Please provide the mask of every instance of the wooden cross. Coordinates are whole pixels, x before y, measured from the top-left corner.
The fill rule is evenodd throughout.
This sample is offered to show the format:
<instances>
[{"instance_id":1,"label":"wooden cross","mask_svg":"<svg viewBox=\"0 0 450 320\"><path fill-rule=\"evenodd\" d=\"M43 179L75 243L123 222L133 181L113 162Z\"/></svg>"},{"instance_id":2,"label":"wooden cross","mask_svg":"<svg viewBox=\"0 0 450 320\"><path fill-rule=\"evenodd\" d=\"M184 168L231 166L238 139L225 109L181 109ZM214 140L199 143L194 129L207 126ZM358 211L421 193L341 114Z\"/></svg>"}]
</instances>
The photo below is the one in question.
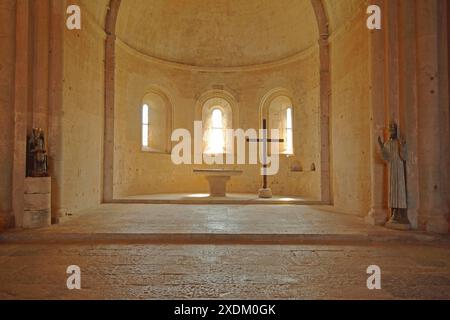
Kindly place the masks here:
<instances>
[{"instance_id":1,"label":"wooden cross","mask_svg":"<svg viewBox=\"0 0 450 320\"><path fill-rule=\"evenodd\" d=\"M268 143L279 143L284 142L284 139L271 139L267 137L267 120L263 118L263 138L261 139L251 139L247 138L247 142L252 143L264 142L263 143L263 189L267 189L268 188L267 177L267 152L268 148L267 147Z\"/></svg>"}]
</instances>

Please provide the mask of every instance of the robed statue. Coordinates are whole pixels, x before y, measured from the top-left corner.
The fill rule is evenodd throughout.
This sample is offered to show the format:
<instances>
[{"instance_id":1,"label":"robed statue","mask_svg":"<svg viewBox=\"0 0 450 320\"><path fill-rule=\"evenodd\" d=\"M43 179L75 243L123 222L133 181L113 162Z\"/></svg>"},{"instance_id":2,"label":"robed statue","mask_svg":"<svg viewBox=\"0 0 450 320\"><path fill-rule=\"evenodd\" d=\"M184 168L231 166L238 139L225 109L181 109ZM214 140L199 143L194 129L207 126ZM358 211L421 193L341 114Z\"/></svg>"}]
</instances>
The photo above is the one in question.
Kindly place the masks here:
<instances>
[{"instance_id":1,"label":"robed statue","mask_svg":"<svg viewBox=\"0 0 450 320\"><path fill-rule=\"evenodd\" d=\"M401 228L409 228L410 225L407 214L407 207L406 172L407 146L405 140L399 138L397 125L395 122L391 122L389 128L389 139L384 142L378 136L378 141L380 146L382 158L388 164L389 172L389 195L388 204L391 214L391 218L388 224L393 227L400 226L404 226Z\"/></svg>"},{"instance_id":2,"label":"robed statue","mask_svg":"<svg viewBox=\"0 0 450 320\"><path fill-rule=\"evenodd\" d=\"M48 162L47 153L45 148L45 144L44 131L39 128L33 128L31 136L28 138L27 151L27 176L32 177L48 177Z\"/></svg>"}]
</instances>

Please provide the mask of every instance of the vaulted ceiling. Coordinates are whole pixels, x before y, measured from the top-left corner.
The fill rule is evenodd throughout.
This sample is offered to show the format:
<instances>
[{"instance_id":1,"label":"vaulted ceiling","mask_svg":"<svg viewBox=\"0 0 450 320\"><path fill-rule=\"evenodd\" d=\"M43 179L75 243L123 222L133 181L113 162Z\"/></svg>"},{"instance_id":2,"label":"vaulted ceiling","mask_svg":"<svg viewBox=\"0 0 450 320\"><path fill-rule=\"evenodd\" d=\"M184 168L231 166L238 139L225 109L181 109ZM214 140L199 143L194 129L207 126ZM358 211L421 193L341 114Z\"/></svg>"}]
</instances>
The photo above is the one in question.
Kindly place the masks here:
<instances>
[{"instance_id":1,"label":"vaulted ceiling","mask_svg":"<svg viewBox=\"0 0 450 320\"><path fill-rule=\"evenodd\" d=\"M118 38L131 47L144 54L167 61L198 66L218 67L241 66L269 63L293 56L316 44L319 37L319 33L315 13L310 0L182 0L122 0L117 18L116 33ZM365 0L322 0L328 17L330 33L354 15L364 4ZM104 26L109 0L79 0L100 26Z\"/></svg>"}]
</instances>

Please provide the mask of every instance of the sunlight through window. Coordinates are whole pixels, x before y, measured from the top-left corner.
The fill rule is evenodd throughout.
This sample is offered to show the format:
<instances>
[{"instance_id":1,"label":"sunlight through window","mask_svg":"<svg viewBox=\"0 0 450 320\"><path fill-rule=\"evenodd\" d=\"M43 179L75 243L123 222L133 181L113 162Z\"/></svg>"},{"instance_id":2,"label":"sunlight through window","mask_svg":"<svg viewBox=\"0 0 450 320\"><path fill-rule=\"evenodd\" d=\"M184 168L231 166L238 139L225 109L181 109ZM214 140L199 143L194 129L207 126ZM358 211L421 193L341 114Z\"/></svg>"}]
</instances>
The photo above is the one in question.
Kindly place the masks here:
<instances>
[{"instance_id":1,"label":"sunlight through window","mask_svg":"<svg viewBox=\"0 0 450 320\"><path fill-rule=\"evenodd\" d=\"M209 136L208 143L208 153L215 154L224 153L224 131L223 116L223 112L219 109L213 109L211 117L211 123Z\"/></svg>"},{"instance_id":2,"label":"sunlight through window","mask_svg":"<svg viewBox=\"0 0 450 320\"><path fill-rule=\"evenodd\" d=\"M286 148L285 153L288 154L293 154L293 125L292 108L287 108L286 113L286 142L285 146Z\"/></svg>"},{"instance_id":3,"label":"sunlight through window","mask_svg":"<svg viewBox=\"0 0 450 320\"><path fill-rule=\"evenodd\" d=\"M144 104L142 108L142 147L148 147L149 145L149 108L147 104Z\"/></svg>"}]
</instances>

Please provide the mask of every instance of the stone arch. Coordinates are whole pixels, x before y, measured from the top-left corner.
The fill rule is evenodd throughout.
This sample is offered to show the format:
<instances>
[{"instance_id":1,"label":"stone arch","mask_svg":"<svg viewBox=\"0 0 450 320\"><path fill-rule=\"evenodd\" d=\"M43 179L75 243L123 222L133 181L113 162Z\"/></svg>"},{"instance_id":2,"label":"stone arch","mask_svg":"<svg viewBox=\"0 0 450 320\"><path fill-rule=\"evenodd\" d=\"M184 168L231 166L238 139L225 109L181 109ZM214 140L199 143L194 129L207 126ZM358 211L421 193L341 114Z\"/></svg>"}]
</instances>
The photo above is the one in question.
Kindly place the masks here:
<instances>
[{"instance_id":1,"label":"stone arch","mask_svg":"<svg viewBox=\"0 0 450 320\"><path fill-rule=\"evenodd\" d=\"M311 3L313 7L315 13L319 31L319 34L321 38L325 38L327 39L329 35L329 21L327 13L324 5L323 0L311 0Z\"/></svg>"},{"instance_id":2,"label":"stone arch","mask_svg":"<svg viewBox=\"0 0 450 320\"><path fill-rule=\"evenodd\" d=\"M232 117L231 127L239 127L239 112L237 100L235 98L231 93L225 90L219 89L213 89L209 90L200 96L200 97L197 101L195 108L195 121L201 121L202 119L203 108L205 104L209 100L216 98L222 99L226 101L230 105L231 109Z\"/></svg>"},{"instance_id":3,"label":"stone arch","mask_svg":"<svg viewBox=\"0 0 450 320\"><path fill-rule=\"evenodd\" d=\"M282 88L276 88L271 90L266 94L262 97L259 109L259 114L260 128L263 128L263 119L267 119L267 129L280 129L280 138L286 140L285 132L285 128L284 124L286 120L286 116L285 113L288 108L291 108L293 117L294 131L296 131L295 119L296 111L296 106L294 105L293 94L289 90ZM274 117L272 116L274 115L272 107L277 106L282 109L278 109L278 116ZM282 154L285 149L286 145L283 141L280 145L280 151ZM270 136L270 130L269 133Z\"/></svg>"},{"instance_id":4,"label":"stone arch","mask_svg":"<svg viewBox=\"0 0 450 320\"><path fill-rule=\"evenodd\" d=\"M332 204L330 152L330 122L329 124L330 110L331 81L330 74L329 33L329 19L324 5L323 0L311 0L318 25L319 33L320 79L320 112L321 166L322 170L321 179L321 199L323 203ZM105 23L106 40L105 51L105 103L104 158L103 197L103 202L113 201L113 173L114 151L114 93L115 49L116 36L115 34L117 19L120 8L121 0L110 0ZM237 104L233 96L224 90L210 90L200 97L199 101L214 92L224 96L224 99L230 99L230 104L234 106L233 113L233 125L239 124ZM198 112L199 104L197 102L195 119L199 119L200 112Z\"/></svg>"},{"instance_id":5,"label":"stone arch","mask_svg":"<svg viewBox=\"0 0 450 320\"><path fill-rule=\"evenodd\" d=\"M173 105L169 97L164 90L157 86L151 86L146 89L144 94L141 100L141 106L139 106L139 111L143 104L148 104L151 111L153 109L152 102L157 103L159 108L163 108L161 116L165 119L161 124L163 124L161 133L164 137L164 141L159 143L160 147L154 150L146 150L162 153L170 153L172 148L171 135L173 128ZM157 100L160 100L159 104Z\"/></svg>"},{"instance_id":6,"label":"stone arch","mask_svg":"<svg viewBox=\"0 0 450 320\"><path fill-rule=\"evenodd\" d=\"M202 150L206 150L207 143L207 139L205 135L210 124L209 122L211 113L214 109L218 108L221 110L224 117L224 129L231 129L239 127L239 113L237 101L231 93L222 89L213 89L207 91L203 94L200 97L197 101L195 108L195 121L202 121L203 129L203 145ZM224 143L225 147L224 151L226 152L228 144L226 140Z\"/></svg>"},{"instance_id":7,"label":"stone arch","mask_svg":"<svg viewBox=\"0 0 450 320\"><path fill-rule=\"evenodd\" d=\"M275 88L266 93L261 100L259 108L259 121L261 129L262 127L262 121L264 117L264 116L267 112L270 105L273 100L279 97L284 96L288 98L291 102L293 105L293 95L291 91L287 89L283 88L279 87L281 88Z\"/></svg>"}]
</instances>

